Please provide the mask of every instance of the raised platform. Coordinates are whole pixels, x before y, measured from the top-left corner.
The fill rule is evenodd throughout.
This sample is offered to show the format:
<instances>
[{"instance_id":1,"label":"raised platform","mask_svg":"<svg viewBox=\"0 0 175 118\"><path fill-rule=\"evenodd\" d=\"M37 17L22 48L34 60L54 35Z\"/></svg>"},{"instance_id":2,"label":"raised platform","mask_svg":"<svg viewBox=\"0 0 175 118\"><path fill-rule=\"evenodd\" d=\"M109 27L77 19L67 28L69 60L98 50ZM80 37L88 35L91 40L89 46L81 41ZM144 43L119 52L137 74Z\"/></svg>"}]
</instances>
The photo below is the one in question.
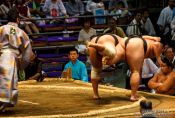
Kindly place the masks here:
<instances>
[{"instance_id":1,"label":"raised platform","mask_svg":"<svg viewBox=\"0 0 175 118\"><path fill-rule=\"evenodd\" d=\"M14 117L19 118L19 117L23 118L27 117L28 118L51 118L55 117L62 118L67 118L82 117L80 118L88 117L92 118L93 117L103 118L106 117L119 118L117 117L128 118L133 118L140 117L139 108L139 101L135 102L130 102L129 99L130 92L129 90L106 86L100 86L100 94L102 98L101 100L92 100L92 88L90 83L85 83L78 81L65 81L51 78L53 79L46 79L42 82L30 81L19 82L19 98L18 105L15 107L6 111L5 113L0 114L0 117ZM161 116L166 115L167 118L173 118L175 115L175 107L174 100L175 102L175 97L162 95L158 95L140 92L141 100L146 98L153 102L153 109L157 111L157 116Z\"/></svg>"}]
</instances>

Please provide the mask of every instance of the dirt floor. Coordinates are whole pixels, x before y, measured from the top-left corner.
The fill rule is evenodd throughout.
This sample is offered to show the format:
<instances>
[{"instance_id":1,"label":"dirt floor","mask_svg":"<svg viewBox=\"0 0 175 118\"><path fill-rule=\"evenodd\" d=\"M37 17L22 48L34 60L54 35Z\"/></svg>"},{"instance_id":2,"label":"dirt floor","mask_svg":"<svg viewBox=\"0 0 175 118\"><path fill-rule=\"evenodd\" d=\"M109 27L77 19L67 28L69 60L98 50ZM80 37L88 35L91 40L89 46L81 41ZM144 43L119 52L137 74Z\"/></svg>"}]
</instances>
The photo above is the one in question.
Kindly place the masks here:
<instances>
[{"instance_id":1,"label":"dirt floor","mask_svg":"<svg viewBox=\"0 0 175 118\"><path fill-rule=\"evenodd\" d=\"M23 117L21 118L28 117L34 118L41 117L81 117L79 118L86 117L105 117L114 118L119 117L132 118L140 117L139 110L139 102L130 102L129 97L130 91L114 87L100 86L100 94L102 98L101 100L92 100L92 89L91 84L87 84L77 81L72 82L70 81L61 81L57 79L47 79L42 82L28 81L23 82L19 82L19 98L17 106L13 108L8 108L4 113L0 113L0 117ZM154 95L142 92L140 92L141 99L147 98L153 102L153 107L158 117L166 116L168 118L172 117L173 118L175 117L175 107L174 100L175 102L175 97L170 96Z\"/></svg>"}]
</instances>

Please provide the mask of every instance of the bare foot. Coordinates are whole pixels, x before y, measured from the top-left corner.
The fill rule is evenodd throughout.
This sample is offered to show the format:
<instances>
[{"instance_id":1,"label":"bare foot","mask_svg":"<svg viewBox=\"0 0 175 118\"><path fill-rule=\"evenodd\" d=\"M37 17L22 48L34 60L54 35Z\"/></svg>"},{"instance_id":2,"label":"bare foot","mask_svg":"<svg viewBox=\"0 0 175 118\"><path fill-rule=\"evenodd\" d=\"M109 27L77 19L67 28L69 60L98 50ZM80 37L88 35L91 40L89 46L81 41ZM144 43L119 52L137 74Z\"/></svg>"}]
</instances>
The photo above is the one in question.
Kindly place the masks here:
<instances>
[{"instance_id":1,"label":"bare foot","mask_svg":"<svg viewBox=\"0 0 175 118\"><path fill-rule=\"evenodd\" d=\"M98 96L96 96L94 94L93 98L94 100L98 100L102 98Z\"/></svg>"},{"instance_id":2,"label":"bare foot","mask_svg":"<svg viewBox=\"0 0 175 118\"><path fill-rule=\"evenodd\" d=\"M130 97L130 101L133 102L134 102L139 100L139 96L137 95L133 95Z\"/></svg>"}]
</instances>

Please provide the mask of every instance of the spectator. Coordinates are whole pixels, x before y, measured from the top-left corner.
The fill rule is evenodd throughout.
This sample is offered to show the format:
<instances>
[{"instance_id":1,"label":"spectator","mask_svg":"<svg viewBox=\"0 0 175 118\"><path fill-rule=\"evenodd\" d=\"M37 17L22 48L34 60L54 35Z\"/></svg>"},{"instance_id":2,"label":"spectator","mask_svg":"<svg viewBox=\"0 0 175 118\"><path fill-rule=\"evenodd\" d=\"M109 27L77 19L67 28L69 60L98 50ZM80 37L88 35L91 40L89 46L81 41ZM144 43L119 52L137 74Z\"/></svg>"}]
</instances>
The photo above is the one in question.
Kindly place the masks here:
<instances>
[{"instance_id":1,"label":"spectator","mask_svg":"<svg viewBox=\"0 0 175 118\"><path fill-rule=\"evenodd\" d=\"M129 15L128 9L124 7L126 6L125 5L123 1L117 1L116 0L117 4L114 9L110 11L110 15L118 15L113 17L116 19L120 17L124 17L128 15Z\"/></svg>"},{"instance_id":2,"label":"spectator","mask_svg":"<svg viewBox=\"0 0 175 118\"><path fill-rule=\"evenodd\" d=\"M63 3L62 0L45 0L44 6L43 7L43 11L47 14L46 17L51 18L59 17L64 16L68 17L67 12ZM60 21L60 19L58 20L53 20L49 23L56 23Z\"/></svg>"},{"instance_id":3,"label":"spectator","mask_svg":"<svg viewBox=\"0 0 175 118\"><path fill-rule=\"evenodd\" d=\"M66 5L66 9L69 16L77 16L85 14L84 13L84 5L82 1L80 0L69 0L67 4ZM66 19L66 22L69 23L73 23L78 21L79 19L75 17L73 18Z\"/></svg>"},{"instance_id":4,"label":"spectator","mask_svg":"<svg viewBox=\"0 0 175 118\"><path fill-rule=\"evenodd\" d=\"M170 62L172 62L175 66L175 52L174 48L170 47L167 47L164 52L164 54Z\"/></svg>"},{"instance_id":5,"label":"spectator","mask_svg":"<svg viewBox=\"0 0 175 118\"><path fill-rule=\"evenodd\" d=\"M168 6L163 9L160 14L158 19L157 24L159 28L159 33L161 34L159 34L161 37L161 39L163 43L167 43L169 44L171 40L171 34L170 25L173 18L173 11L174 3L175 1L173 0L169 0L168 2Z\"/></svg>"},{"instance_id":6,"label":"spectator","mask_svg":"<svg viewBox=\"0 0 175 118\"><path fill-rule=\"evenodd\" d=\"M35 80L39 82L42 82L43 81L45 76L46 76L46 73L42 71L42 61L41 60L36 57L38 56L35 56L35 57L29 64L25 69L25 74L26 80Z\"/></svg>"},{"instance_id":7,"label":"spectator","mask_svg":"<svg viewBox=\"0 0 175 118\"><path fill-rule=\"evenodd\" d=\"M108 9L109 11L110 12L118 7L119 3L118 5L118 2L123 2L124 6L123 8L126 9L128 9L128 5L126 0L110 0L109 3Z\"/></svg>"},{"instance_id":8,"label":"spectator","mask_svg":"<svg viewBox=\"0 0 175 118\"><path fill-rule=\"evenodd\" d=\"M136 10L134 14L134 18L131 22L127 28L126 33L128 36L135 35L141 35L142 34L142 30L141 23L142 14L140 10Z\"/></svg>"},{"instance_id":9,"label":"spectator","mask_svg":"<svg viewBox=\"0 0 175 118\"><path fill-rule=\"evenodd\" d=\"M175 18L174 16L172 21L171 22L171 26L170 24L171 28L171 37L172 35L171 42L171 46L172 44L174 48L175 46ZM174 11L175 13L175 9L174 7Z\"/></svg>"},{"instance_id":10,"label":"spectator","mask_svg":"<svg viewBox=\"0 0 175 118\"><path fill-rule=\"evenodd\" d=\"M69 0L66 6L67 14L70 16L77 16L85 14L84 13L84 5L81 0Z\"/></svg>"},{"instance_id":11,"label":"spectator","mask_svg":"<svg viewBox=\"0 0 175 118\"><path fill-rule=\"evenodd\" d=\"M78 51L82 54L87 54L87 49L86 44L88 40L89 42L92 36L96 36L96 31L93 27L92 29L92 21L93 23L92 19L88 18L82 18L82 22L81 20L83 28L80 30L79 34L78 41L82 41L82 42L81 44L77 46ZM90 65L90 61L88 55L87 57L87 61L86 61L88 65ZM85 15L89 15L92 13L88 14L90 13L85 13Z\"/></svg>"},{"instance_id":12,"label":"spectator","mask_svg":"<svg viewBox=\"0 0 175 118\"><path fill-rule=\"evenodd\" d=\"M103 0L88 0L86 7L86 11L89 12L94 13L95 11L95 10L99 8L104 9L104 5Z\"/></svg>"},{"instance_id":13,"label":"spectator","mask_svg":"<svg viewBox=\"0 0 175 118\"><path fill-rule=\"evenodd\" d=\"M78 50L74 48L75 49L71 49L69 52L69 57L70 61L65 65L64 70L65 71L69 68L71 68L72 72L72 78L75 80L80 80L84 82L88 82L88 76L86 67L84 63L79 60L78 61L79 53L78 55Z\"/></svg>"},{"instance_id":14,"label":"spectator","mask_svg":"<svg viewBox=\"0 0 175 118\"><path fill-rule=\"evenodd\" d=\"M80 30L79 34L78 41L83 41L85 43L88 41L90 41L90 38L95 35L96 35L96 31L93 27L92 29L92 23L93 21L89 18L83 18L81 19L82 25L83 28ZM85 15L89 15L91 14L85 13Z\"/></svg>"},{"instance_id":15,"label":"spectator","mask_svg":"<svg viewBox=\"0 0 175 118\"><path fill-rule=\"evenodd\" d=\"M157 73L158 69L158 68L154 62L149 58L145 58L147 59L144 59L142 70L142 75L141 84L146 86L146 89L148 89L148 81Z\"/></svg>"},{"instance_id":16,"label":"spectator","mask_svg":"<svg viewBox=\"0 0 175 118\"><path fill-rule=\"evenodd\" d=\"M148 83L149 88L154 89L156 93L171 95L174 95L175 93L175 72L173 71L174 65L164 56L162 56L161 60L165 63L161 65L160 68L161 68L160 72L157 73Z\"/></svg>"},{"instance_id":17,"label":"spectator","mask_svg":"<svg viewBox=\"0 0 175 118\"><path fill-rule=\"evenodd\" d=\"M25 0L17 0L16 3L16 7L20 14L20 17L24 20L33 20L33 18L31 16L29 8L25 5ZM31 34L36 33L34 34L39 34L39 30L36 26L32 21L20 21L20 26L25 29L26 32L31 35ZM37 38L39 36L35 35L30 36L33 38Z\"/></svg>"},{"instance_id":18,"label":"spectator","mask_svg":"<svg viewBox=\"0 0 175 118\"><path fill-rule=\"evenodd\" d=\"M32 17L35 18L45 18L46 16L42 10L41 3L42 0L32 0L28 2L27 5L28 6ZM42 24L46 23L42 20L37 20L36 23L40 24L44 23Z\"/></svg>"},{"instance_id":19,"label":"spectator","mask_svg":"<svg viewBox=\"0 0 175 118\"><path fill-rule=\"evenodd\" d=\"M143 30L143 34L146 35L155 36L156 34L152 23L149 17L149 13L148 9L144 9L143 12L143 14L141 22Z\"/></svg>"},{"instance_id":20,"label":"spectator","mask_svg":"<svg viewBox=\"0 0 175 118\"><path fill-rule=\"evenodd\" d=\"M126 35L121 27L117 27L117 23L115 22L117 22L112 16L110 19L109 17L108 24L108 28L106 28L103 32L104 34L108 33L115 34L123 38L127 36Z\"/></svg>"},{"instance_id":21,"label":"spectator","mask_svg":"<svg viewBox=\"0 0 175 118\"><path fill-rule=\"evenodd\" d=\"M2 0L0 6L0 15L2 19L7 19L7 14L10 8L11 9L12 8L12 4L11 0Z\"/></svg>"}]
</instances>

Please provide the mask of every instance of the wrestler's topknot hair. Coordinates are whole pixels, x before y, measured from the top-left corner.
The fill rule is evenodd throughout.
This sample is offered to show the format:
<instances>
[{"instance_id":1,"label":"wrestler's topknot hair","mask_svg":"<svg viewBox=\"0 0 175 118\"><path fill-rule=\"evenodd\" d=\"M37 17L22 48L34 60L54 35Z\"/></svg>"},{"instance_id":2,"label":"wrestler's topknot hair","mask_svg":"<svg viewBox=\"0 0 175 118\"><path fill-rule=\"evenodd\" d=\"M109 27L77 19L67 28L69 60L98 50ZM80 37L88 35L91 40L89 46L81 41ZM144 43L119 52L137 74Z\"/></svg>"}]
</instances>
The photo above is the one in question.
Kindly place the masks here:
<instances>
[{"instance_id":1,"label":"wrestler's topknot hair","mask_svg":"<svg viewBox=\"0 0 175 118\"><path fill-rule=\"evenodd\" d=\"M143 109L152 109L152 102L151 101L143 100L141 101L140 102L140 107Z\"/></svg>"},{"instance_id":2,"label":"wrestler's topknot hair","mask_svg":"<svg viewBox=\"0 0 175 118\"><path fill-rule=\"evenodd\" d=\"M170 62L170 61L166 56L162 55L161 54L161 59L163 63L167 64L168 67L174 68L174 66L172 62Z\"/></svg>"},{"instance_id":3,"label":"wrestler's topknot hair","mask_svg":"<svg viewBox=\"0 0 175 118\"><path fill-rule=\"evenodd\" d=\"M19 19L19 13L16 7L12 7L8 12L7 16L8 18L8 22L16 22L17 20L18 17Z\"/></svg>"}]
</instances>

